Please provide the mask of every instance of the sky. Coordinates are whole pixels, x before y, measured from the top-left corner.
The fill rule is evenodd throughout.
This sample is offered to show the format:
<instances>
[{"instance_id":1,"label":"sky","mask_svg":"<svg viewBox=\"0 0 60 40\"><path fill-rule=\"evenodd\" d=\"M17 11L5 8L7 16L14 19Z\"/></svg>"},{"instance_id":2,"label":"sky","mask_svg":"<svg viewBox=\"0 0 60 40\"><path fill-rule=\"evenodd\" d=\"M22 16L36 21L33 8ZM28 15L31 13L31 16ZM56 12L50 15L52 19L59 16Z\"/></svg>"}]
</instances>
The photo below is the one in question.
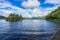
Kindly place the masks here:
<instances>
[{"instance_id":1,"label":"sky","mask_svg":"<svg viewBox=\"0 0 60 40\"><path fill-rule=\"evenodd\" d=\"M56 9L57 9L58 6L60 6L60 0L0 0L0 15L1 15L6 17L10 15L9 14L13 13L14 14L22 15L24 17L31 17L29 18L35 17L39 17L48 15L48 14Z\"/></svg>"}]
</instances>

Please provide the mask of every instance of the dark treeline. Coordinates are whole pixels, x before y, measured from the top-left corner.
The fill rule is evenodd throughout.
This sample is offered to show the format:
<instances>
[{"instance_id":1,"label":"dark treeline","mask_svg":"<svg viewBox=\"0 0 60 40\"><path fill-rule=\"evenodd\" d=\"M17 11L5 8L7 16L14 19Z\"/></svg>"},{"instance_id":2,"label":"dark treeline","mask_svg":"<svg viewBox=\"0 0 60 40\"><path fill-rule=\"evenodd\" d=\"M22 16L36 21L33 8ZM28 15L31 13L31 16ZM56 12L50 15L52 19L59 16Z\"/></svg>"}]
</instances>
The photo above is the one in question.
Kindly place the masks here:
<instances>
[{"instance_id":1,"label":"dark treeline","mask_svg":"<svg viewBox=\"0 0 60 40\"><path fill-rule=\"evenodd\" d=\"M55 10L51 12L51 13L46 16L46 19L55 19L60 20L60 6Z\"/></svg>"},{"instance_id":2,"label":"dark treeline","mask_svg":"<svg viewBox=\"0 0 60 40\"><path fill-rule=\"evenodd\" d=\"M0 16L0 19L5 19L5 17L4 16Z\"/></svg>"},{"instance_id":3,"label":"dark treeline","mask_svg":"<svg viewBox=\"0 0 60 40\"><path fill-rule=\"evenodd\" d=\"M6 21L16 21L23 20L23 18L21 14L20 16L17 14L10 14L7 18L6 16Z\"/></svg>"}]
</instances>

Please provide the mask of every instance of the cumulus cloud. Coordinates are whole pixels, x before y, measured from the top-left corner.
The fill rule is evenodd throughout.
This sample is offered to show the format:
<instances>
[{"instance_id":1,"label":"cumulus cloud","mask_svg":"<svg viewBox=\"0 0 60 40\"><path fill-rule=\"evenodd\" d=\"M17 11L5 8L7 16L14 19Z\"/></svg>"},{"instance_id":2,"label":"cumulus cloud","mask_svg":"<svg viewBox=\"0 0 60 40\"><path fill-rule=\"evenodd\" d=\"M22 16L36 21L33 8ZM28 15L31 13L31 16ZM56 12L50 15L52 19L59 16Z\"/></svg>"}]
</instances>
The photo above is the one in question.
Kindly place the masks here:
<instances>
[{"instance_id":1,"label":"cumulus cloud","mask_svg":"<svg viewBox=\"0 0 60 40\"><path fill-rule=\"evenodd\" d=\"M47 7L49 8L42 9L44 14L47 15L53 11L58 8L59 5L57 5L53 7Z\"/></svg>"},{"instance_id":2,"label":"cumulus cloud","mask_svg":"<svg viewBox=\"0 0 60 40\"><path fill-rule=\"evenodd\" d=\"M40 6L40 4L38 0L29 0L22 2L22 6L26 8L35 8Z\"/></svg>"},{"instance_id":3,"label":"cumulus cloud","mask_svg":"<svg viewBox=\"0 0 60 40\"><path fill-rule=\"evenodd\" d=\"M16 6L14 6L8 2L4 0L2 1L0 1L0 15L6 16L6 17L11 13L12 13L21 14L19 15L26 13L26 10L23 9ZM8 8L7 7L11 9L6 10L8 9L5 9L3 8ZM3 9L1 9L2 7Z\"/></svg>"},{"instance_id":4,"label":"cumulus cloud","mask_svg":"<svg viewBox=\"0 0 60 40\"><path fill-rule=\"evenodd\" d=\"M3 1L3 3L0 2L0 8L3 8L3 9L0 10L0 15L3 15L3 16L8 16L10 13L17 13L23 16L23 17L30 17L30 18L36 15L34 15L34 12L35 12L34 10L36 10L34 9L34 10L31 10L31 9L23 9L12 5L11 3L5 1ZM8 8L11 8L7 10L5 9L4 8L8 7ZM35 7L37 6L34 3ZM31 12L32 14L29 14ZM38 14L36 13L38 15ZM37 0L36 0L37 1ZM34 12L33 11L34 11ZM38 11L37 11L38 12Z\"/></svg>"},{"instance_id":5,"label":"cumulus cloud","mask_svg":"<svg viewBox=\"0 0 60 40\"><path fill-rule=\"evenodd\" d=\"M0 10L0 15L5 16L7 17L11 12L12 14L12 11L6 10Z\"/></svg>"},{"instance_id":6,"label":"cumulus cloud","mask_svg":"<svg viewBox=\"0 0 60 40\"><path fill-rule=\"evenodd\" d=\"M40 4L38 0L29 0L22 2L22 6L29 9L30 10L26 10L29 11L27 13L31 12L33 14L28 16L36 17L48 15L51 11L55 10L58 6L59 5L57 5L53 7L45 8L46 9L38 7L40 6ZM58 0L45 0L45 3L58 4L60 3L60 1ZM31 9L32 8L34 9Z\"/></svg>"},{"instance_id":7,"label":"cumulus cloud","mask_svg":"<svg viewBox=\"0 0 60 40\"><path fill-rule=\"evenodd\" d=\"M57 4L60 4L60 0L45 0L45 3Z\"/></svg>"},{"instance_id":8,"label":"cumulus cloud","mask_svg":"<svg viewBox=\"0 0 60 40\"><path fill-rule=\"evenodd\" d=\"M0 15L2 15L7 17L10 13L15 13L23 16L24 17L31 17L29 18L33 17L37 17L44 16L48 14L59 6L60 5L57 5L53 7L49 8L45 8L45 9L38 6L40 6L40 2L39 4L38 0L29 0L22 2L22 6L28 9L23 9L19 7L15 6L13 6L10 2L3 0L2 1L0 0ZM7 8L9 9L4 9L6 8ZM1 9L2 7L3 9ZM32 8L34 9L31 9Z\"/></svg>"},{"instance_id":9,"label":"cumulus cloud","mask_svg":"<svg viewBox=\"0 0 60 40\"><path fill-rule=\"evenodd\" d=\"M33 16L38 17L46 16L49 12L50 13L51 10L44 9L40 8L37 8L32 11L33 15Z\"/></svg>"},{"instance_id":10,"label":"cumulus cloud","mask_svg":"<svg viewBox=\"0 0 60 40\"><path fill-rule=\"evenodd\" d=\"M43 17L41 9L36 8L32 11L33 15L33 16L38 17L42 15Z\"/></svg>"}]
</instances>

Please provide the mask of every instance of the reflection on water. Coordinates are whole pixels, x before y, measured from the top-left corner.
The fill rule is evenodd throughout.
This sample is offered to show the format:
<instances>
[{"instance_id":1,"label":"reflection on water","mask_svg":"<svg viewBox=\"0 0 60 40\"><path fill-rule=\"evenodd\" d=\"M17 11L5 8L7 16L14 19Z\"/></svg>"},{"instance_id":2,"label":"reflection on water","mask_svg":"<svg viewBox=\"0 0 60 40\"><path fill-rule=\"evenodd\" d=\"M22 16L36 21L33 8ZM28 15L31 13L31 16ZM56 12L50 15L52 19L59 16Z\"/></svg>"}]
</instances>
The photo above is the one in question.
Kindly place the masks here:
<instances>
[{"instance_id":1,"label":"reflection on water","mask_svg":"<svg viewBox=\"0 0 60 40\"><path fill-rule=\"evenodd\" d=\"M26 20L15 22L9 22L4 20L0 20L0 40L49 40L49 37L53 35L57 30L57 26L60 26L59 24L45 20Z\"/></svg>"}]
</instances>

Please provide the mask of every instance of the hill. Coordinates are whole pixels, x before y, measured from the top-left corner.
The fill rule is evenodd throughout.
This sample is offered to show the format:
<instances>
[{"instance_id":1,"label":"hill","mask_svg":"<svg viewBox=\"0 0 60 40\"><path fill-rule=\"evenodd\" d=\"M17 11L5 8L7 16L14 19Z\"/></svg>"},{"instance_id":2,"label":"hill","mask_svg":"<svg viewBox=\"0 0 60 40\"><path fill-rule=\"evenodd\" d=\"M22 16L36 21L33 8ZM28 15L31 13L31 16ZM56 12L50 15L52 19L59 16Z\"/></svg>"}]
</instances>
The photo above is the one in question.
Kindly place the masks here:
<instances>
[{"instance_id":1,"label":"hill","mask_svg":"<svg viewBox=\"0 0 60 40\"><path fill-rule=\"evenodd\" d=\"M56 19L60 20L60 6L55 10L51 12L51 13L46 16L46 19Z\"/></svg>"},{"instance_id":2,"label":"hill","mask_svg":"<svg viewBox=\"0 0 60 40\"><path fill-rule=\"evenodd\" d=\"M0 16L0 19L5 19L5 17L4 16Z\"/></svg>"}]
</instances>

